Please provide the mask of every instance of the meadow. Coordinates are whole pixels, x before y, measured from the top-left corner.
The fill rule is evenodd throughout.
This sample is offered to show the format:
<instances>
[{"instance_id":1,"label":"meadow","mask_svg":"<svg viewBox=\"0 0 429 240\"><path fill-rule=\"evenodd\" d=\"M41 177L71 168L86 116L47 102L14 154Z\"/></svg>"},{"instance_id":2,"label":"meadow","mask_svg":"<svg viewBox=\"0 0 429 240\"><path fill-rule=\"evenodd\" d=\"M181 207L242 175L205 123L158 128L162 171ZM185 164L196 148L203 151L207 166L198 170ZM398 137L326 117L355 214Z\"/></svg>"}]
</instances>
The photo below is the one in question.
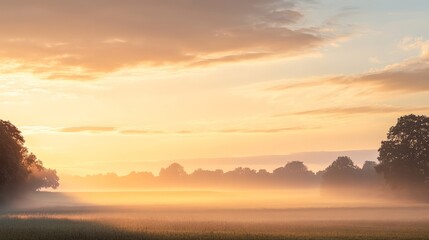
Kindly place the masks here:
<instances>
[{"instance_id":1,"label":"meadow","mask_svg":"<svg viewBox=\"0 0 429 240\"><path fill-rule=\"evenodd\" d=\"M365 221L335 222L319 222L279 223L241 223L219 222L170 222L145 220L138 223L138 227L131 230L127 228L116 227L94 221L58 219L52 218L36 218L26 219L1 217L0 222L1 226L0 233L1 239L95 239L211 239L429 239L429 222L369 222Z\"/></svg>"},{"instance_id":2,"label":"meadow","mask_svg":"<svg viewBox=\"0 0 429 240\"><path fill-rule=\"evenodd\" d=\"M157 192L63 193L38 193L15 205L0 210L0 239L83 239L209 239L429 239L429 207L425 204L372 201L352 201L317 198L301 202L288 192L282 195L278 192L271 197L266 193L256 193L180 191L155 191ZM250 194L255 197L249 199Z\"/></svg>"}]
</instances>

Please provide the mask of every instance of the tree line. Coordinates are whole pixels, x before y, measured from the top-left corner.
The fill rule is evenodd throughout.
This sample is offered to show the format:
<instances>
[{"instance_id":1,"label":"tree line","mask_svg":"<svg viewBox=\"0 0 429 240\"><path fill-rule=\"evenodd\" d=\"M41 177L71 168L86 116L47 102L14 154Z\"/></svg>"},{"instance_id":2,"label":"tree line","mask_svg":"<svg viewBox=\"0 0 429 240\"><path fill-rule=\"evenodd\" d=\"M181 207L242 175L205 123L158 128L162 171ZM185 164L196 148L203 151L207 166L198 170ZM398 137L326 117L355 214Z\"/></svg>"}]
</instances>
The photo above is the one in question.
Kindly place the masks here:
<instances>
[{"instance_id":1,"label":"tree line","mask_svg":"<svg viewBox=\"0 0 429 240\"><path fill-rule=\"evenodd\" d=\"M115 173L101 174L82 176L69 176L65 177L64 181L77 186L84 186L95 189L122 189L126 188L130 189L159 188L217 188L221 189L230 188L250 189L259 188L267 189L284 188L297 188L336 187L360 186L365 187L382 184L382 178L375 170L376 162L366 161L362 168L355 165L349 157L344 156L337 159L323 171L314 172L308 169L306 165L300 161L292 161L270 172L264 169L255 170L255 169L239 167L230 171L197 169L191 173L187 173L184 167L178 163L174 163L165 168L162 168L157 176L150 172L133 172L124 176L119 176Z\"/></svg>"},{"instance_id":2,"label":"tree line","mask_svg":"<svg viewBox=\"0 0 429 240\"><path fill-rule=\"evenodd\" d=\"M345 156L339 157L323 171L316 172L310 171L304 163L299 161L288 162L285 166L280 167L271 172L263 169L259 170L239 167L231 171L198 169L188 174L180 164L174 163L160 171L158 177L148 172L133 172L125 176L118 176L114 173L102 175L95 175L83 177L76 176L66 177L65 182L73 182L75 186L88 187L92 186L97 189L152 188L209 188L289 188L320 187L324 190L339 189L353 191L358 188L371 189L378 189L387 186L393 190L424 199L429 200L429 118L423 115L419 116L411 114L399 118L396 125L391 127L387 134L387 139L380 143L378 162L368 161L361 168L355 165L349 157ZM25 141L19 130L11 122L0 120L0 204L24 192L29 192L49 188L57 188L59 184L59 178L55 170L44 167L42 162L24 146Z\"/></svg>"},{"instance_id":3,"label":"tree line","mask_svg":"<svg viewBox=\"0 0 429 240\"><path fill-rule=\"evenodd\" d=\"M336 190L340 192L354 192L358 189L374 190L378 191L387 188L407 196L429 200L429 120L427 116L410 114L399 118L396 125L389 129L386 140L382 141L379 150L378 162L372 161L366 161L362 167L356 166L348 156L340 156L325 169L317 172L310 171L304 163L299 161L288 162L285 166L280 167L271 172L264 169L258 170L240 167L231 171L198 169L188 174L180 164L174 163L160 171L158 177L149 172L133 172L125 176L119 176L115 174L97 175L82 177L72 177L71 182L91 184L98 188L106 188L106 182L110 188L122 187L135 188L158 188L162 187L171 188L211 187L218 188L297 188L320 187L323 191Z\"/></svg>"}]
</instances>

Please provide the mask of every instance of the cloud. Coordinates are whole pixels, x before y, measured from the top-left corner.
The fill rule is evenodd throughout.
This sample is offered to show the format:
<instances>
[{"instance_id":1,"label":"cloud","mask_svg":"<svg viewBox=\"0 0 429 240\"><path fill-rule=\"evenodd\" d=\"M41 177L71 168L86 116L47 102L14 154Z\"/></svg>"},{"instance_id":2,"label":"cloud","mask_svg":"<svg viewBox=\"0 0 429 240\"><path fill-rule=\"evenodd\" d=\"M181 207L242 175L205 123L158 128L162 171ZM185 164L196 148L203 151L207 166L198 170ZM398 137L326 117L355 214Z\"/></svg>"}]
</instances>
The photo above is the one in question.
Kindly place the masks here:
<instances>
[{"instance_id":1,"label":"cloud","mask_svg":"<svg viewBox=\"0 0 429 240\"><path fill-rule=\"evenodd\" d=\"M314 87L322 85L326 83L326 81L317 80L315 81L309 81L293 83L285 84L281 84L273 86L267 87L266 90L271 91L280 91L289 90L297 88L305 88Z\"/></svg>"},{"instance_id":2,"label":"cloud","mask_svg":"<svg viewBox=\"0 0 429 240\"><path fill-rule=\"evenodd\" d=\"M58 129L59 132L68 133L79 133L84 132L97 133L101 133L112 132L116 131L116 128L114 127L106 127L88 126L84 126L82 127L66 127Z\"/></svg>"},{"instance_id":3,"label":"cloud","mask_svg":"<svg viewBox=\"0 0 429 240\"><path fill-rule=\"evenodd\" d=\"M225 129L209 130L211 129L205 130L185 130L171 131L149 130L139 130L135 129L123 130L120 131L120 134L131 135L135 135L158 134L189 134L212 133L229 134L238 133L248 134L265 133L278 133L290 131L308 129L303 127L285 127L283 128L231 128Z\"/></svg>"},{"instance_id":4,"label":"cloud","mask_svg":"<svg viewBox=\"0 0 429 240\"><path fill-rule=\"evenodd\" d=\"M165 132L164 131L152 130L141 130L131 129L129 130L121 130L120 133L126 135L136 135L153 134L165 134Z\"/></svg>"},{"instance_id":5,"label":"cloud","mask_svg":"<svg viewBox=\"0 0 429 240\"><path fill-rule=\"evenodd\" d=\"M361 75L353 76L342 76L336 77L326 80L327 81L334 84L348 85L352 86L357 85L369 87L379 92L391 92L412 93L429 91L429 54L422 52L421 56L406 60L402 62L390 65L384 68L384 69ZM423 48L422 51L426 51Z\"/></svg>"},{"instance_id":6,"label":"cloud","mask_svg":"<svg viewBox=\"0 0 429 240\"><path fill-rule=\"evenodd\" d=\"M300 88L310 88L324 86L330 86L335 85L349 87L357 87L368 90L367 92L380 93L412 93L429 91L429 57L427 58L422 58L414 59L390 66L384 69L360 75L347 75L324 78L311 81L302 82L287 84L281 84L265 88L268 91L285 91Z\"/></svg>"},{"instance_id":7,"label":"cloud","mask_svg":"<svg viewBox=\"0 0 429 240\"><path fill-rule=\"evenodd\" d=\"M124 129L115 127L97 126L90 126L68 127L56 128L44 126L22 126L23 130L28 133L34 133L38 134L43 133L87 133L99 134L103 133L110 134L133 135L156 135L160 134L164 135L175 134L200 134L211 133L228 134L241 133L246 134L269 133L278 133L290 131L310 129L305 127L294 127L272 128L237 128L217 129L195 130L186 129L176 130L168 130L146 129Z\"/></svg>"},{"instance_id":8,"label":"cloud","mask_svg":"<svg viewBox=\"0 0 429 240\"><path fill-rule=\"evenodd\" d=\"M358 75L342 75L317 79L309 81L295 83L279 84L265 88L269 91L285 91L300 88L307 88L318 87L324 85L337 85L349 87L356 87L368 90L373 93L412 93L429 91L429 40L425 41L419 38L412 40L403 40L400 45L402 49L420 49L420 55L403 61L401 62L389 65L382 69Z\"/></svg>"},{"instance_id":9,"label":"cloud","mask_svg":"<svg viewBox=\"0 0 429 240\"><path fill-rule=\"evenodd\" d=\"M384 70L349 79L333 79L336 81L342 82L346 84L352 83L360 83L367 84L374 87L378 90L384 92L400 92L409 93L429 91L429 57L424 57L404 62L400 64L394 65Z\"/></svg>"},{"instance_id":10,"label":"cloud","mask_svg":"<svg viewBox=\"0 0 429 240\"><path fill-rule=\"evenodd\" d=\"M357 106L353 107L337 107L323 108L315 109L287 114L281 114L276 116L299 115L331 115L335 116L348 115L373 114L403 113L416 112L428 111L429 107L407 107L385 106Z\"/></svg>"},{"instance_id":11,"label":"cloud","mask_svg":"<svg viewBox=\"0 0 429 240\"><path fill-rule=\"evenodd\" d=\"M297 56L326 43L335 37L327 35L315 27L300 28L296 25L304 16L298 9L294 1L276 0L261 1L257 0L173 0L158 1L148 0L90 0L61 1L41 0L37 1L25 0L0 0L0 62L13 65L11 72L28 71L48 79L70 79L83 81L96 78L104 74L128 67L142 65L159 66L172 65L184 67L199 66L264 58Z\"/></svg>"},{"instance_id":12,"label":"cloud","mask_svg":"<svg viewBox=\"0 0 429 240\"><path fill-rule=\"evenodd\" d=\"M278 133L290 131L301 130L307 129L309 128L299 127L287 127L283 128L274 128L256 129L223 129L216 132L223 133Z\"/></svg>"},{"instance_id":13,"label":"cloud","mask_svg":"<svg viewBox=\"0 0 429 240\"><path fill-rule=\"evenodd\" d=\"M419 49L421 53L421 56L425 56L429 55L429 39L424 39L420 37L418 38L406 37L402 39L399 44L399 47L404 50L408 50Z\"/></svg>"}]
</instances>

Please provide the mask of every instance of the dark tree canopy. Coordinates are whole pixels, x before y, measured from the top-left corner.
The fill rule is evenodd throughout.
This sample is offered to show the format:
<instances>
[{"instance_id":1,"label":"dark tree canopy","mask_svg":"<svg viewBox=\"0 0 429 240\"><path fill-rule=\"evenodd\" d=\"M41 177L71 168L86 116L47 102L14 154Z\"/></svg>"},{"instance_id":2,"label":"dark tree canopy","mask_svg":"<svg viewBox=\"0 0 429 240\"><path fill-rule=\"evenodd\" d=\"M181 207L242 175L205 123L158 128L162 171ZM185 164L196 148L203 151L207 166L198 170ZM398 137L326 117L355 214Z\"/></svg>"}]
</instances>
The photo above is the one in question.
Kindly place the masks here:
<instances>
[{"instance_id":1,"label":"dark tree canopy","mask_svg":"<svg viewBox=\"0 0 429 240\"><path fill-rule=\"evenodd\" d=\"M284 167L275 169L273 173L276 174L280 175L284 174L284 175L288 174L297 175L301 175L306 174L310 172L307 167L308 166L305 166L303 162L297 161L291 161L293 162L288 162Z\"/></svg>"},{"instance_id":2,"label":"dark tree canopy","mask_svg":"<svg viewBox=\"0 0 429 240\"><path fill-rule=\"evenodd\" d=\"M59 185L59 179L54 170L44 168L42 162L24 146L25 141L19 130L11 123L7 121L0 120L0 203L14 197L18 193L28 191L34 191L43 188L57 188Z\"/></svg>"},{"instance_id":3,"label":"dark tree canopy","mask_svg":"<svg viewBox=\"0 0 429 240\"><path fill-rule=\"evenodd\" d=\"M283 167L278 168L273 171L273 176L278 179L284 180L286 184L287 183L297 185L299 186L307 184L316 183L317 179L315 173L311 172L313 171L308 170L307 166L302 162L300 161L291 161L293 162L289 162Z\"/></svg>"},{"instance_id":4,"label":"dark tree canopy","mask_svg":"<svg viewBox=\"0 0 429 240\"><path fill-rule=\"evenodd\" d=\"M354 164L350 158L346 156L341 156L336 159L331 165L326 168L323 178L323 184L326 186L347 186L352 185L358 183L360 176L360 168Z\"/></svg>"},{"instance_id":5,"label":"dark tree canopy","mask_svg":"<svg viewBox=\"0 0 429 240\"><path fill-rule=\"evenodd\" d=\"M169 178L178 178L187 176L187 174L185 170L184 171L184 167L177 163L174 163L172 164L166 168L162 168L160 171L159 175L162 177Z\"/></svg>"},{"instance_id":6,"label":"dark tree canopy","mask_svg":"<svg viewBox=\"0 0 429 240\"><path fill-rule=\"evenodd\" d=\"M429 118L426 116L420 116L411 114L399 118L396 125L391 127L387 135L387 140L382 142L379 151L379 165L375 168L378 172L383 174L386 182L394 188L411 189L416 189L425 190L428 194L429 186Z\"/></svg>"}]
</instances>

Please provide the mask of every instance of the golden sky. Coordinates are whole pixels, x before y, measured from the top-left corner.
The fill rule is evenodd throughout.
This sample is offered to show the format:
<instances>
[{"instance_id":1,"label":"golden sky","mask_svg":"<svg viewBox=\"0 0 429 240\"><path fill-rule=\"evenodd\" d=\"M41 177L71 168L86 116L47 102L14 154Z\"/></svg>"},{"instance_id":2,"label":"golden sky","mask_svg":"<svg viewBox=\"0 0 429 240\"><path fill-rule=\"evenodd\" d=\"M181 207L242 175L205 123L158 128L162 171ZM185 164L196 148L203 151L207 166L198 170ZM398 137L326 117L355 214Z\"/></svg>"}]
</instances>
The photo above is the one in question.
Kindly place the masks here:
<instances>
[{"instance_id":1,"label":"golden sky","mask_svg":"<svg viewBox=\"0 0 429 240\"><path fill-rule=\"evenodd\" d=\"M342 1L338 0L300 1L274 0L200 0L124 0L60 1L0 0L0 111L4 120L9 120L22 130L28 146L48 167L55 168L61 173L82 174L104 172L126 173L135 170L136 162L143 166L167 160L291 154L301 152L338 151L377 149L388 129L403 113L429 114L429 3L424 0ZM196 163L186 168L202 167Z\"/></svg>"}]
</instances>

